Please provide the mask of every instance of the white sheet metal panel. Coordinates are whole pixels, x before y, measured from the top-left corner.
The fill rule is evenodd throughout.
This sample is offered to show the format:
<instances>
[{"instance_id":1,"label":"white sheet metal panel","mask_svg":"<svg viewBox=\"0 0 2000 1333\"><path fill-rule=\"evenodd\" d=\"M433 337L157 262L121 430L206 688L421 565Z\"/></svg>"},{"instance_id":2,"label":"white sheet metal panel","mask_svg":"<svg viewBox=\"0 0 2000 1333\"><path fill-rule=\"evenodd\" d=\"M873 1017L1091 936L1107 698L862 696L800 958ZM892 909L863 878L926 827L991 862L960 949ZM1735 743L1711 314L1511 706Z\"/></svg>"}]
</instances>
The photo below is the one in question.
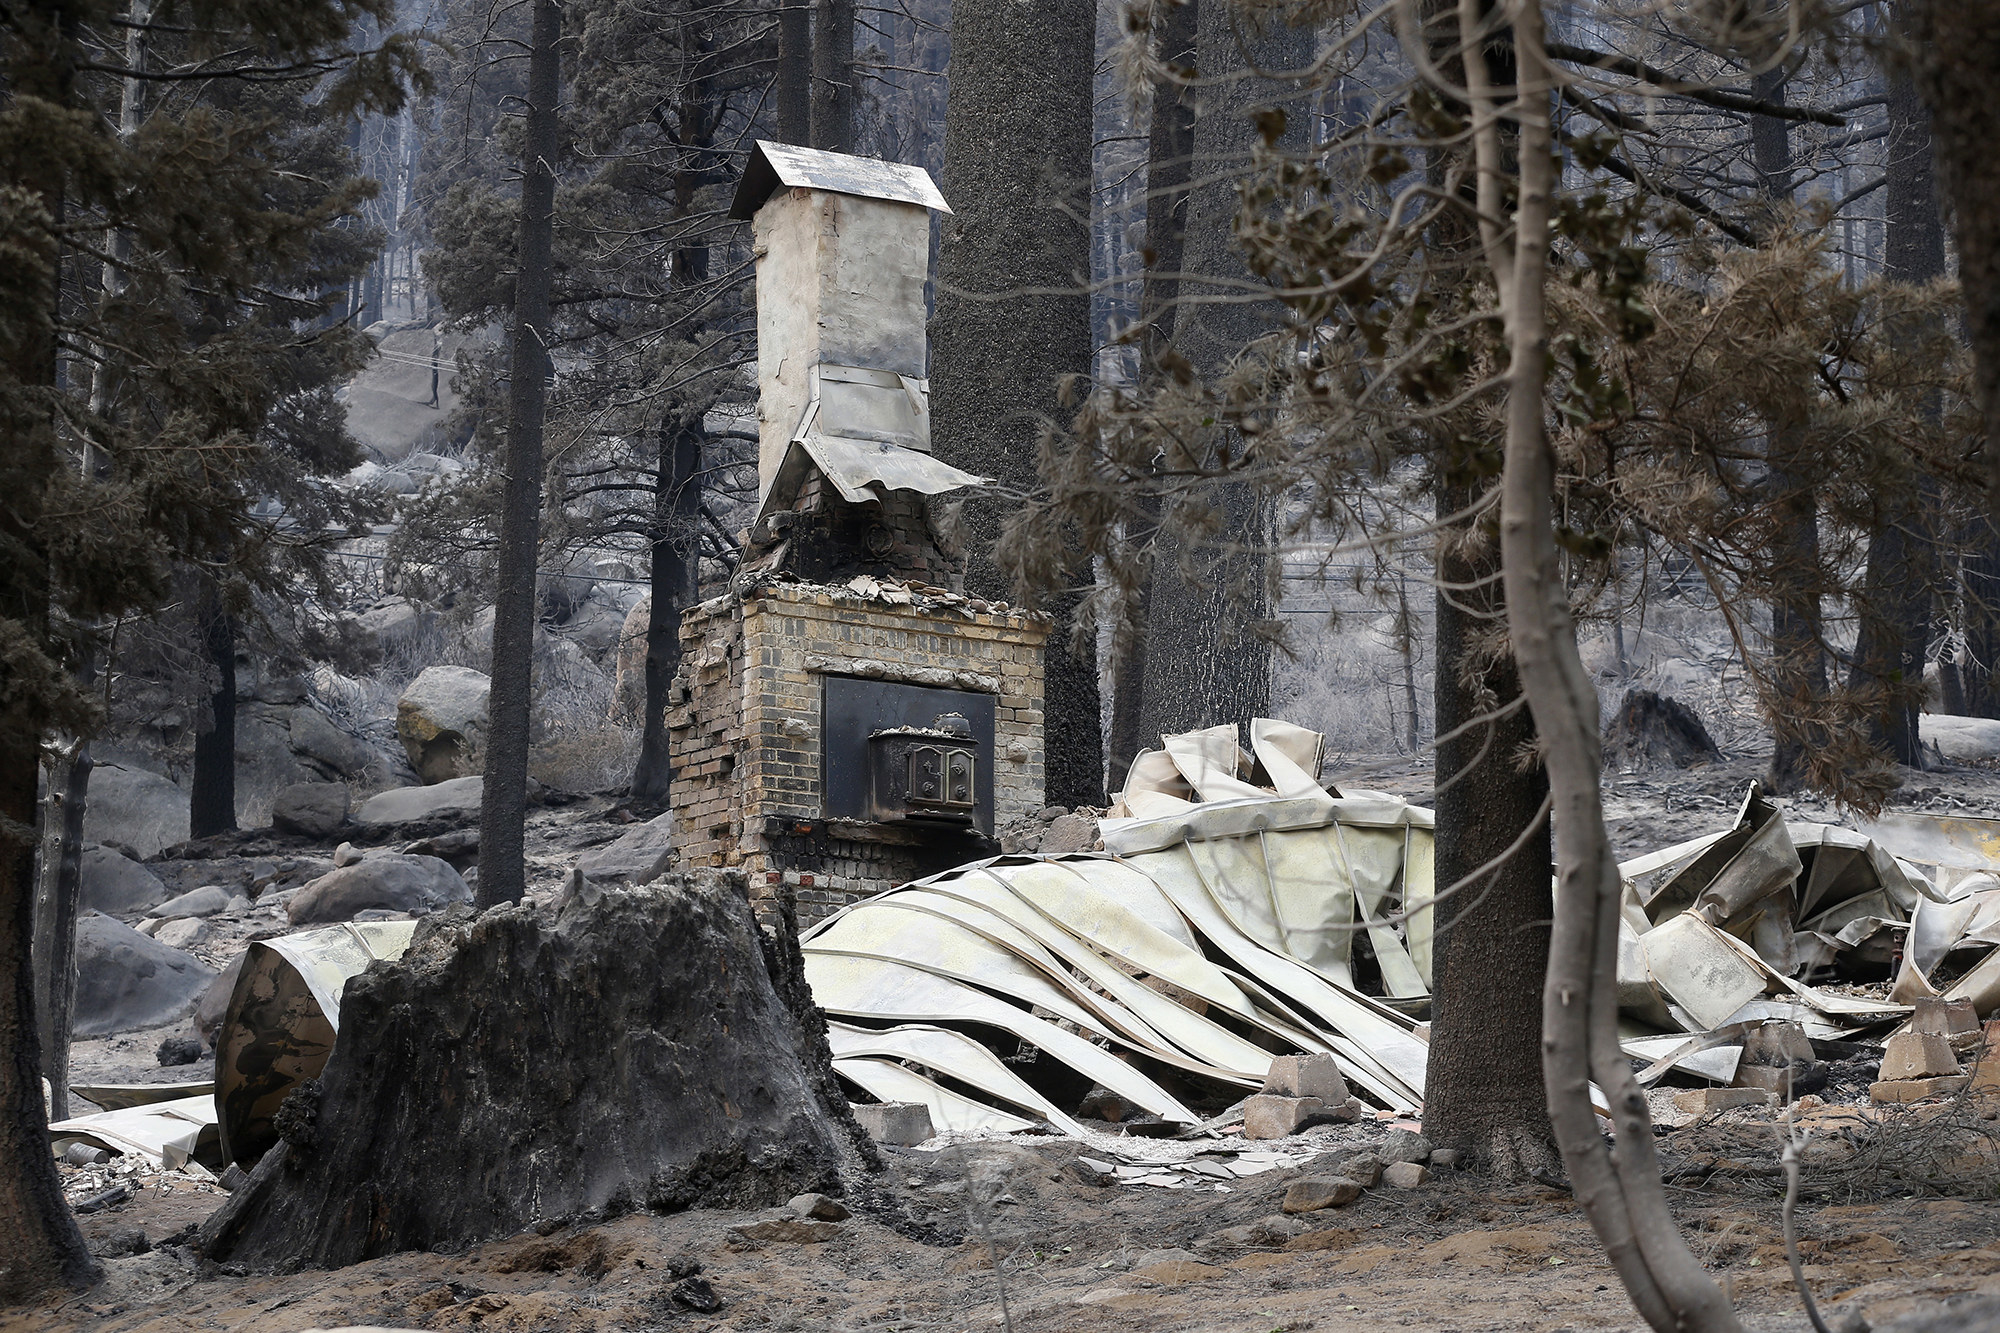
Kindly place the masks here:
<instances>
[{"instance_id":1,"label":"white sheet metal panel","mask_svg":"<svg viewBox=\"0 0 2000 1333\"><path fill-rule=\"evenodd\" d=\"M990 870L981 873L994 877L988 886L971 877L932 887L932 891L958 891L996 915L1010 919L1120 1005L1138 1016L1147 1031L1166 1039L1170 1048L1207 1066L1206 1072L1219 1079L1259 1086L1268 1072L1273 1053L1248 1041L1123 972L1015 897L1004 880Z\"/></svg>"},{"instance_id":2,"label":"white sheet metal panel","mask_svg":"<svg viewBox=\"0 0 2000 1333\"><path fill-rule=\"evenodd\" d=\"M1270 951L1234 927L1208 894L1185 846L1128 858L1128 862L1155 881L1199 930L1242 968L1297 1005L1318 1015L1325 1027L1362 1048L1397 1080L1401 1090L1390 1090L1402 1110L1420 1103L1428 1049L1410 1033L1410 1021L1392 1010L1333 985L1305 965Z\"/></svg>"},{"instance_id":3,"label":"white sheet metal panel","mask_svg":"<svg viewBox=\"0 0 2000 1333\"><path fill-rule=\"evenodd\" d=\"M193 1156L204 1137L213 1139L217 1132L217 1116L213 1094L187 1097L76 1117L48 1125L49 1141L58 1150L72 1142L83 1141L114 1152L138 1154L170 1170L180 1168Z\"/></svg>"},{"instance_id":4,"label":"white sheet metal panel","mask_svg":"<svg viewBox=\"0 0 2000 1333\"><path fill-rule=\"evenodd\" d=\"M1044 862L994 867L994 872L1029 906L1073 936L1103 954L1120 958L1143 972L1163 978L1204 999L1248 1019L1252 1006L1233 982L1195 947L1191 933L1182 938L1167 934L1080 875L1072 863ZM1120 887L1129 889L1131 881L1144 879L1124 865L1113 862L1094 862L1089 867L1097 881L1114 878L1104 871L1115 871ZM1163 904L1166 900L1149 881L1143 881L1150 894ZM1166 904L1184 933L1187 929L1177 910Z\"/></svg>"},{"instance_id":5,"label":"white sheet metal panel","mask_svg":"<svg viewBox=\"0 0 2000 1333\"><path fill-rule=\"evenodd\" d=\"M399 959L408 948L418 923L412 920L342 924L268 939L259 942L283 958L298 973L331 1025L338 1030L340 999L347 980L365 970L373 961Z\"/></svg>"},{"instance_id":6,"label":"white sheet metal panel","mask_svg":"<svg viewBox=\"0 0 2000 1333\"><path fill-rule=\"evenodd\" d=\"M829 1045L835 1058L879 1057L914 1062L1025 1109L1082 1138L1084 1127L1015 1074L991 1050L962 1032L929 1025L901 1025L887 1029L867 1029L835 1021L828 1024Z\"/></svg>"},{"instance_id":7,"label":"white sheet metal panel","mask_svg":"<svg viewBox=\"0 0 2000 1333\"><path fill-rule=\"evenodd\" d=\"M874 959L921 968L947 978L1004 993L1028 1005L1039 1007L1083 1028L1111 1037L1117 1026L1068 995L1045 970L962 924L930 913L898 907L892 899L871 903L843 915L833 927L815 938L807 948L815 952Z\"/></svg>"},{"instance_id":8,"label":"white sheet metal panel","mask_svg":"<svg viewBox=\"0 0 2000 1333\"><path fill-rule=\"evenodd\" d=\"M916 1102L928 1106L933 1128L938 1132L1014 1132L1036 1128L1039 1123L986 1105L940 1085L913 1070L887 1060L835 1058L832 1065L836 1073L851 1080L882 1102Z\"/></svg>"},{"instance_id":9,"label":"white sheet metal panel","mask_svg":"<svg viewBox=\"0 0 2000 1333\"><path fill-rule=\"evenodd\" d=\"M1640 937L1639 948L1646 967L1659 987L1690 1015L1700 1030L1720 1027L1732 1012L1765 993L1766 972L1727 944L1728 937L1692 913L1680 913Z\"/></svg>"},{"instance_id":10,"label":"white sheet metal panel","mask_svg":"<svg viewBox=\"0 0 2000 1333\"><path fill-rule=\"evenodd\" d=\"M1202 1119L1138 1070L1099 1047L990 994L907 964L857 958L807 948L803 951L804 971L816 1004L832 1014L910 1022L982 1022L1009 1032L1137 1105L1164 1118L1195 1124Z\"/></svg>"}]
</instances>

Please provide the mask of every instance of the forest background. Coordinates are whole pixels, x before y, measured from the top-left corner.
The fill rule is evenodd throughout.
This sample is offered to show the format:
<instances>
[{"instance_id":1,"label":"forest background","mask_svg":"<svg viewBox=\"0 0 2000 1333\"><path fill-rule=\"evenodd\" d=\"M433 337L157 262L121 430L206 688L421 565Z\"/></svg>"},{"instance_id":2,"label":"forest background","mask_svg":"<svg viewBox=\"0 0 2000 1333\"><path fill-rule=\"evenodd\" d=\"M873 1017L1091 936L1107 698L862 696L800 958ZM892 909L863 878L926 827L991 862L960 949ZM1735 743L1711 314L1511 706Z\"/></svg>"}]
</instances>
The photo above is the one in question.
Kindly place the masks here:
<instances>
[{"instance_id":1,"label":"forest background","mask_svg":"<svg viewBox=\"0 0 2000 1333\"><path fill-rule=\"evenodd\" d=\"M1942 205L1925 108L1950 81L1928 5L1063 4L441 3L285 9L249 3L28 8L6 16L9 303L10 514L8 831L19 848L7 956L24 956L38 747L63 735L51 789L73 786L120 673L165 679L191 703L198 833L234 823L228 730L239 634L307 653L347 574L337 549L381 515L382 495L331 483L360 463L333 388L369 355L359 330L442 318L473 339L453 370L464 402L426 444L464 466L400 509L385 564L406 596L494 606L495 744L519 802L533 722L529 645L577 564L625 556L652 595L631 798L657 807L670 781L659 717L679 652L676 613L726 577L753 497L750 254L726 204L757 136L927 167L955 207L936 237L933 426L939 455L999 483L938 513L968 553L967 590L1036 599L1064 628L1049 662L1050 801L1095 806L1157 735L1276 711L1328 727L1360 749L1435 753L1444 882L1487 885L1440 943L1440 1015L1460 974L1525 978L1490 1018L1438 1029L1506 1043L1525 1098L1445 1132L1506 1171L1535 1172L1555 1160L1532 1032L1549 920L1544 755L1509 634L1500 479L1521 460L1523 412L1542 422L1561 614L1602 629L1621 667L1647 616L1689 609L1718 627L1771 746L1769 785L1876 804L1923 755L1918 708L1994 717L2000 541L1987 517L1980 375L1957 303L1948 216L1985 277L1980 215ZM1499 957L1451 954L1477 913L1516 925ZM28 1089L7 1079L10 1133L32 1122ZM1542 254L1531 333L1517 265ZM507 897L502 841L480 895Z\"/></svg>"}]
</instances>

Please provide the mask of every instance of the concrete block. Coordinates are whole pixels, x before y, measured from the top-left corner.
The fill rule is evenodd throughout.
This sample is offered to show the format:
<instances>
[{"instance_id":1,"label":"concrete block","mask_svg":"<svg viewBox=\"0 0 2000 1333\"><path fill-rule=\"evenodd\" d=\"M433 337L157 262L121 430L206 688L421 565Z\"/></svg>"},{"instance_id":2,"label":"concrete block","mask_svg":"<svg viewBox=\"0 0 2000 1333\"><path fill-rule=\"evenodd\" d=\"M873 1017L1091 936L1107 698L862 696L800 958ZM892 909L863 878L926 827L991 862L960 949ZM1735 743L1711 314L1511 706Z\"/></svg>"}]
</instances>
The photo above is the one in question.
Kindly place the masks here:
<instances>
[{"instance_id":1,"label":"concrete block","mask_svg":"<svg viewBox=\"0 0 2000 1333\"><path fill-rule=\"evenodd\" d=\"M1415 1189L1429 1182L1430 1173L1427 1167L1415 1161L1399 1161L1390 1164L1383 1169L1383 1180L1385 1184L1397 1189Z\"/></svg>"},{"instance_id":2,"label":"concrete block","mask_svg":"<svg viewBox=\"0 0 2000 1333\"><path fill-rule=\"evenodd\" d=\"M1811 1064L1780 1067L1744 1064L1739 1066L1734 1083L1737 1088L1764 1090L1779 1099L1789 1099L1796 1085L1807 1082L1806 1075L1812 1068Z\"/></svg>"},{"instance_id":3,"label":"concrete block","mask_svg":"<svg viewBox=\"0 0 2000 1333\"><path fill-rule=\"evenodd\" d=\"M1288 1187L1282 1203L1283 1211L1288 1214L1296 1214L1343 1206L1358 1199L1362 1192L1362 1187L1354 1181L1343 1177L1307 1177L1293 1181Z\"/></svg>"},{"instance_id":4,"label":"concrete block","mask_svg":"<svg viewBox=\"0 0 2000 1333\"><path fill-rule=\"evenodd\" d=\"M1980 1023L1970 997L1948 1000L1941 997L1920 997L1915 1000L1911 1028L1914 1032L1940 1035L1948 1038L1980 1031Z\"/></svg>"},{"instance_id":5,"label":"concrete block","mask_svg":"<svg viewBox=\"0 0 2000 1333\"><path fill-rule=\"evenodd\" d=\"M1904 1104L1955 1094L1967 1086L1968 1080L1965 1075L1888 1080L1873 1083L1870 1088L1870 1101L1879 1104Z\"/></svg>"},{"instance_id":6,"label":"concrete block","mask_svg":"<svg viewBox=\"0 0 2000 1333\"><path fill-rule=\"evenodd\" d=\"M1279 1056L1271 1062L1262 1090L1266 1094L1290 1098L1315 1097L1330 1106L1340 1106L1348 1100L1350 1093L1331 1054Z\"/></svg>"},{"instance_id":7,"label":"concrete block","mask_svg":"<svg viewBox=\"0 0 2000 1333\"><path fill-rule=\"evenodd\" d=\"M1285 1138L1295 1133L1307 1119L1325 1110L1325 1103L1315 1097L1284 1097L1258 1093L1246 1099L1244 1105L1245 1126L1244 1137L1252 1140Z\"/></svg>"},{"instance_id":8,"label":"concrete block","mask_svg":"<svg viewBox=\"0 0 2000 1333\"><path fill-rule=\"evenodd\" d=\"M1801 1025L1795 1022L1780 1020L1766 1022L1746 1035L1742 1049L1741 1064L1778 1068L1799 1064L1810 1064L1816 1058L1809 1039Z\"/></svg>"},{"instance_id":9,"label":"concrete block","mask_svg":"<svg viewBox=\"0 0 2000 1333\"><path fill-rule=\"evenodd\" d=\"M1947 1038L1939 1033L1907 1031L1892 1036L1887 1045L1881 1067L1880 1077L1884 1082L1956 1075L1959 1071L1958 1062Z\"/></svg>"},{"instance_id":10,"label":"concrete block","mask_svg":"<svg viewBox=\"0 0 2000 1333\"><path fill-rule=\"evenodd\" d=\"M875 1103L871 1104L855 1104L852 1108L858 1123L876 1142L898 1146L913 1146L927 1141L935 1136L928 1106L917 1103Z\"/></svg>"},{"instance_id":11,"label":"concrete block","mask_svg":"<svg viewBox=\"0 0 2000 1333\"><path fill-rule=\"evenodd\" d=\"M1674 1105L1682 1112L1699 1116L1708 1116L1724 1110L1770 1105L1774 1094L1762 1088L1728 1088L1710 1087L1676 1091L1673 1095Z\"/></svg>"}]
</instances>

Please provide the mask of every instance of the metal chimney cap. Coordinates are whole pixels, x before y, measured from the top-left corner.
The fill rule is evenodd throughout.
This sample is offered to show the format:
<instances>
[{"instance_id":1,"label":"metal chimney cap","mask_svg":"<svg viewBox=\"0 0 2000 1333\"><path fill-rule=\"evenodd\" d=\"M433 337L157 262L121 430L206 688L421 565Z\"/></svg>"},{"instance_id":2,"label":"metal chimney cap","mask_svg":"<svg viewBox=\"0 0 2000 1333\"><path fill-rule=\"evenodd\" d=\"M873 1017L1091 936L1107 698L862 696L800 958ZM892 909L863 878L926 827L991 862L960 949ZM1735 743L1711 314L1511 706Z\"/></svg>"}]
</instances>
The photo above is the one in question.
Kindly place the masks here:
<instances>
[{"instance_id":1,"label":"metal chimney cap","mask_svg":"<svg viewBox=\"0 0 2000 1333\"><path fill-rule=\"evenodd\" d=\"M925 169L865 157L824 151L758 139L746 165L728 216L735 220L748 220L780 187L802 187L836 193L908 203L945 213L953 212Z\"/></svg>"}]
</instances>

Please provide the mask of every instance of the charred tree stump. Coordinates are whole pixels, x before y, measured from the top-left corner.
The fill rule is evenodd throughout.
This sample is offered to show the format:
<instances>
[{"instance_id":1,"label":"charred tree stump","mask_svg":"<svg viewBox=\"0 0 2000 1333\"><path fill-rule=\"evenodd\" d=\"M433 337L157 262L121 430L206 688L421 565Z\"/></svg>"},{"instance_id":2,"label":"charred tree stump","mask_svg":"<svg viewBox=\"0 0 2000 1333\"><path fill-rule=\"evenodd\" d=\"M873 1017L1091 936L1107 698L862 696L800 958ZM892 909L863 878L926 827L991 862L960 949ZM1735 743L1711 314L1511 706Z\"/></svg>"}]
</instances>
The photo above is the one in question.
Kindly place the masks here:
<instances>
[{"instance_id":1,"label":"charred tree stump","mask_svg":"<svg viewBox=\"0 0 2000 1333\"><path fill-rule=\"evenodd\" d=\"M837 1086L820 1016L798 974L797 946L760 937L739 875L712 874L627 890L584 887L557 909L507 905L475 916L463 908L425 923L400 961L379 963L347 984L339 1034L316 1095L303 1088L286 1102L281 1141L204 1229L199 1242L206 1256L263 1268L291 1263L335 1267L399 1250L449 1248L516 1232L542 1219L612 1216L625 1211L764 1206L810 1190L838 1194L860 1166L880 1166Z\"/></svg>"},{"instance_id":2,"label":"charred tree stump","mask_svg":"<svg viewBox=\"0 0 2000 1333\"><path fill-rule=\"evenodd\" d=\"M1628 692L1606 730L1604 745L1607 764L1662 764L1679 769L1721 760L1722 755L1695 711L1679 701L1644 689Z\"/></svg>"}]
</instances>

